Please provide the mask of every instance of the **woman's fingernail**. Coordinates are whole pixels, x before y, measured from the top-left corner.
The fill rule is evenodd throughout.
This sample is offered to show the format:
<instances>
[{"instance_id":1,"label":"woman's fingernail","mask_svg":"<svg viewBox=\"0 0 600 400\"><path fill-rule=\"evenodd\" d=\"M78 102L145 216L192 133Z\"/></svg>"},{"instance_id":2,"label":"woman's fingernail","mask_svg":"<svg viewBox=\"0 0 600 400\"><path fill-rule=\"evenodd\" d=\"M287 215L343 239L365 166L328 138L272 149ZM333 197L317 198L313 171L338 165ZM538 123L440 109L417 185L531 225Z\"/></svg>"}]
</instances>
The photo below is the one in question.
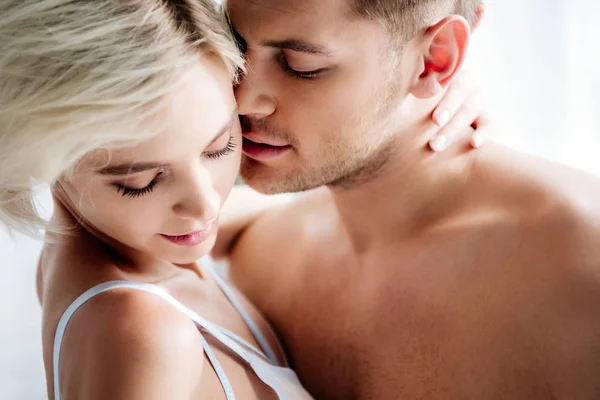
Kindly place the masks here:
<instances>
[{"instance_id":1,"label":"woman's fingernail","mask_svg":"<svg viewBox=\"0 0 600 400\"><path fill-rule=\"evenodd\" d=\"M446 149L448 140L446 136L442 134L443 135L439 135L431 140L430 142L430 146L433 151L438 152L444 151Z\"/></svg>"},{"instance_id":2,"label":"woman's fingernail","mask_svg":"<svg viewBox=\"0 0 600 400\"><path fill-rule=\"evenodd\" d=\"M442 110L436 114L436 121L439 126L442 126L448 123L450 116L450 114L448 110L446 109L444 109Z\"/></svg>"},{"instance_id":3,"label":"woman's fingernail","mask_svg":"<svg viewBox=\"0 0 600 400\"><path fill-rule=\"evenodd\" d=\"M472 137L471 144L472 142L472 147L477 148L481 147L483 143L483 138L478 134L474 134Z\"/></svg>"}]
</instances>

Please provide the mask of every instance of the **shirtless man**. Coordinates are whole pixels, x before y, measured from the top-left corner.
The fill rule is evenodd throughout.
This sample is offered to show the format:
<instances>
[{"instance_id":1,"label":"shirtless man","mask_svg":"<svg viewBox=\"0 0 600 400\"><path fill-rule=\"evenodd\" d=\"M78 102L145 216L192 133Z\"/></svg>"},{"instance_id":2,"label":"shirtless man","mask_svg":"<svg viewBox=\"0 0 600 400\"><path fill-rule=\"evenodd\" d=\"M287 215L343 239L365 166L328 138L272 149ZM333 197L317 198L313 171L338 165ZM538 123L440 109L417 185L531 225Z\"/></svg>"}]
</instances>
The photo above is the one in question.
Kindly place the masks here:
<instances>
[{"instance_id":1,"label":"shirtless man","mask_svg":"<svg viewBox=\"0 0 600 400\"><path fill-rule=\"evenodd\" d=\"M297 372L308 389L317 399L461 399L594 400L600 397L600 181L581 172L493 144L475 152L459 148L431 154L424 147L435 128L428 117L459 68L467 50L477 0L421 0L228 0L232 21L247 52L249 74L236 90L245 133L242 175L247 184L264 193L308 191L288 205L265 213L245 231L230 251L232 279L273 322L286 343Z\"/></svg>"}]
</instances>

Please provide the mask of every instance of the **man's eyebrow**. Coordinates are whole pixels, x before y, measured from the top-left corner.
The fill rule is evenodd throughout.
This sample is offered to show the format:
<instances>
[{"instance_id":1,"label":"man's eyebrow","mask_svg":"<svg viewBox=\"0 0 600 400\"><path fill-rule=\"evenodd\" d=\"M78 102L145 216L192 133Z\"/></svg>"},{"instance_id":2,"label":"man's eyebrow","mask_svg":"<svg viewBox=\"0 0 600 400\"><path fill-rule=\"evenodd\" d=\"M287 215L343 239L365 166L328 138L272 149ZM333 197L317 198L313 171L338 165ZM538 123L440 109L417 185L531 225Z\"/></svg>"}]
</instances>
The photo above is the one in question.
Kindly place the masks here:
<instances>
[{"instance_id":1,"label":"man's eyebrow","mask_svg":"<svg viewBox=\"0 0 600 400\"><path fill-rule=\"evenodd\" d=\"M287 49L298 52L314 54L321 54L328 55L330 52L322 46L305 42L305 41L293 39L288 40L278 41L266 41L262 42L262 46L275 48L282 49Z\"/></svg>"},{"instance_id":2,"label":"man's eyebrow","mask_svg":"<svg viewBox=\"0 0 600 400\"><path fill-rule=\"evenodd\" d=\"M146 171L159 168L165 168L169 166L169 164L155 163L126 163L118 165L105 167L99 170L98 173L104 175L119 176L132 174ZM233 111L230 118L224 127L219 130L216 135L207 146L208 147L218 140L233 124L238 116L237 106Z\"/></svg>"}]
</instances>

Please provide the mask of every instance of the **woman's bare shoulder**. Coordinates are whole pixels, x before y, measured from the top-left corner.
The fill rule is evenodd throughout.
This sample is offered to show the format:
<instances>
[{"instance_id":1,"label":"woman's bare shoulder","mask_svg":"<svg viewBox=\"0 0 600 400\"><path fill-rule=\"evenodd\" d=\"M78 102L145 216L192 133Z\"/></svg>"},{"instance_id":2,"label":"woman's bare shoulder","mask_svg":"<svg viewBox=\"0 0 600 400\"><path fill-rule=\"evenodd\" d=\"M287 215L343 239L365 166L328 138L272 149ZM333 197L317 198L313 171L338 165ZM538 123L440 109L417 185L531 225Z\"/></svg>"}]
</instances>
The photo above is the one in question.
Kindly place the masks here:
<instances>
[{"instance_id":1,"label":"woman's bare shoulder","mask_svg":"<svg viewBox=\"0 0 600 400\"><path fill-rule=\"evenodd\" d=\"M199 383L204 360L201 336L193 322L184 314L156 295L133 289L114 289L96 296L78 310L70 322L64 338L61 354L61 378L63 385L73 382L71 386L62 386L63 395L73 398L106 399L140 399L189 398Z\"/></svg>"}]
</instances>

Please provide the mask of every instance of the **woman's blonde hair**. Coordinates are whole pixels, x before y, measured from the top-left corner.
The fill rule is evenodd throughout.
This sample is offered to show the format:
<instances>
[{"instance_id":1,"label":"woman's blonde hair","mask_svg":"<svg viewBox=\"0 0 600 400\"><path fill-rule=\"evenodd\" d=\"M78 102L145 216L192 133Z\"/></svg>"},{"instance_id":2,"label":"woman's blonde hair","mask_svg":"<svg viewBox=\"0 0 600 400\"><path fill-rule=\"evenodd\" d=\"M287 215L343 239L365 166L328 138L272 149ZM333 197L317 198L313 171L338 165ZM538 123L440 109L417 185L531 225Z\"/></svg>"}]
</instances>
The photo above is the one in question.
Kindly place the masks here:
<instances>
[{"instance_id":1,"label":"woman's blonde hair","mask_svg":"<svg viewBox=\"0 0 600 400\"><path fill-rule=\"evenodd\" d=\"M210 0L1 0L0 5L0 221L11 227L30 232L44 225L34 206L33 190L36 181L51 184L88 152L112 143L144 140L157 132L148 130L146 122L160 109L179 85L185 68L198 60L199 54L213 53L222 59L234 81L243 65L243 60L232 37L222 9Z\"/></svg>"}]
</instances>

